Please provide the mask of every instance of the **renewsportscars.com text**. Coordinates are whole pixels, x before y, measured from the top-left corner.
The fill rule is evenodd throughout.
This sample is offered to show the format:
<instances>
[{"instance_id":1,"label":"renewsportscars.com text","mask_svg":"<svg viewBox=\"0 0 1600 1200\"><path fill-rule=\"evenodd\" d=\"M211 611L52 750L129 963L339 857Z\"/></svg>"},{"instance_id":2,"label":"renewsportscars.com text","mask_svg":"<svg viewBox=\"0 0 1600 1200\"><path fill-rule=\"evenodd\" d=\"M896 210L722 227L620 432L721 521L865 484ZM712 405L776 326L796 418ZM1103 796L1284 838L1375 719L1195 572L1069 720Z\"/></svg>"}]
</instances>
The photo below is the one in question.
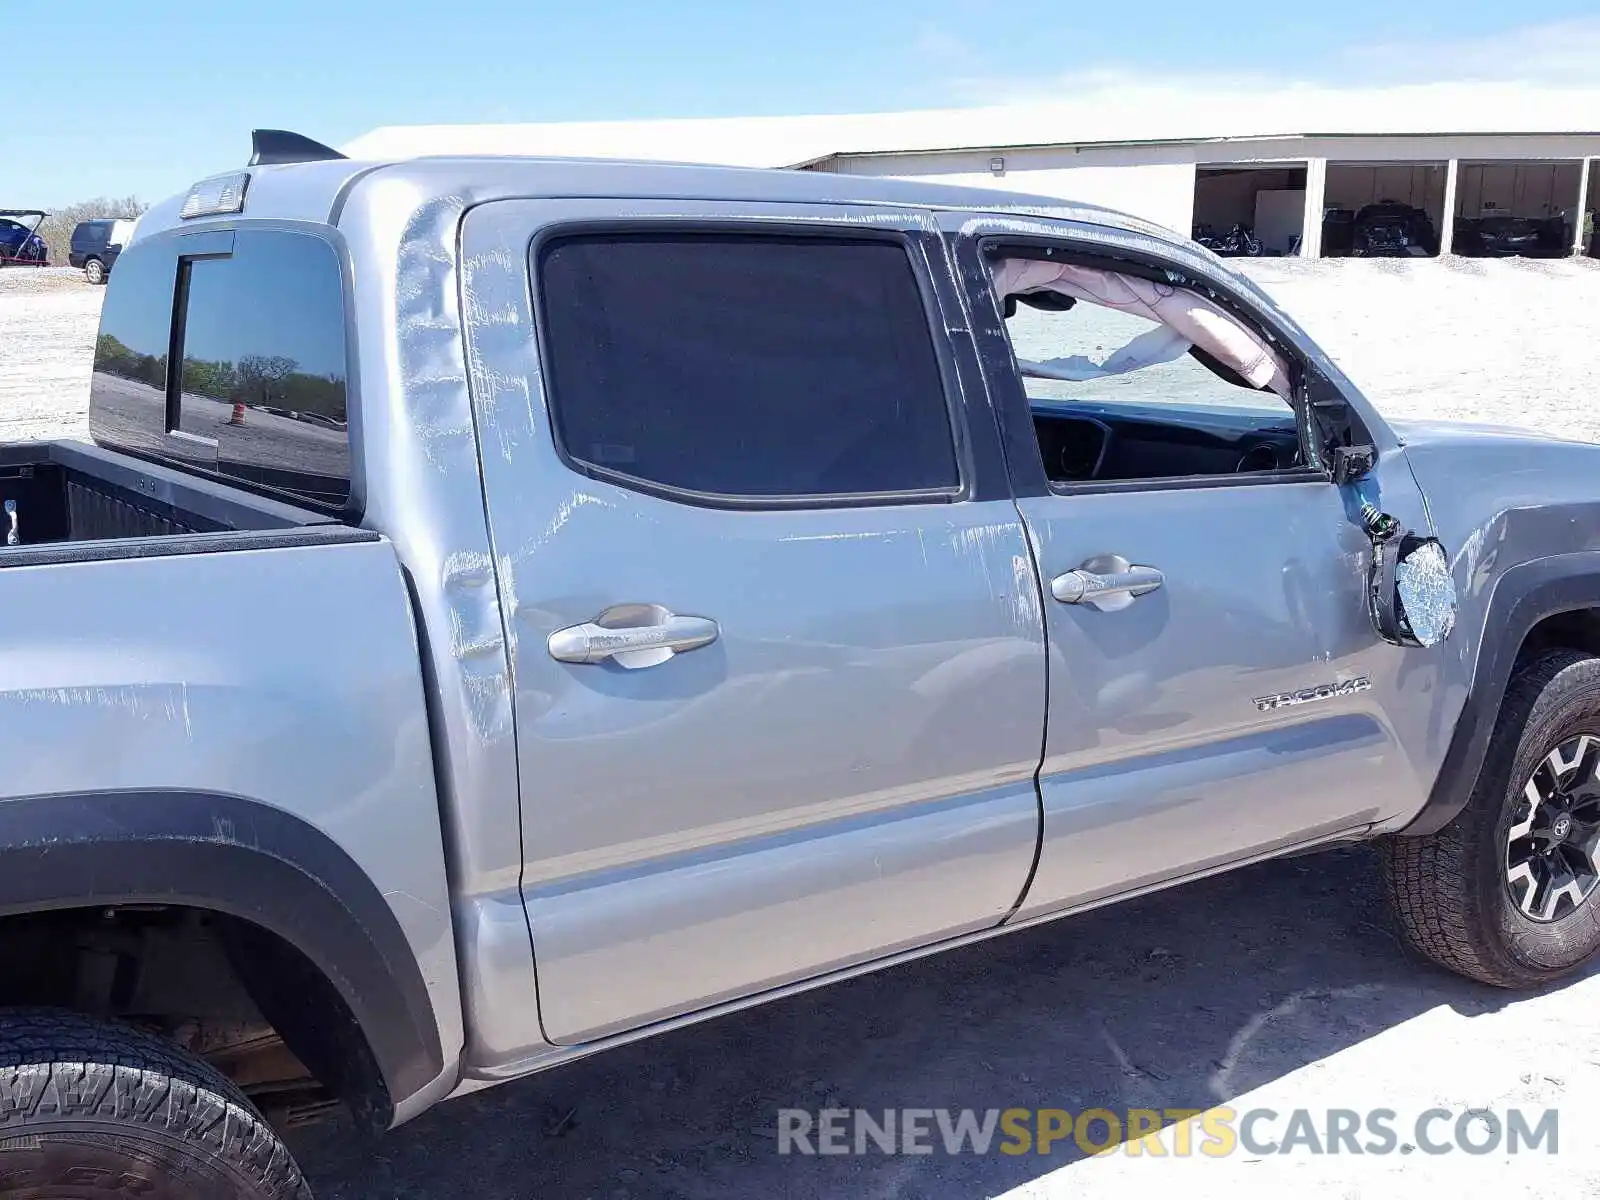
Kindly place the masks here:
<instances>
[{"instance_id":1,"label":"renewsportscars.com text","mask_svg":"<svg viewBox=\"0 0 1600 1200\"><path fill-rule=\"evenodd\" d=\"M1507 1155L1559 1153L1559 1110L1430 1109L1405 1116L1391 1109L1237 1109L1223 1106L1209 1109L1088 1109L1077 1112L1061 1109L866 1109L778 1110L777 1153L807 1155L909 1155L943 1153L950 1155L1126 1154L1133 1157L1226 1157L1240 1151L1253 1155L1350 1155L1427 1154Z\"/></svg>"}]
</instances>

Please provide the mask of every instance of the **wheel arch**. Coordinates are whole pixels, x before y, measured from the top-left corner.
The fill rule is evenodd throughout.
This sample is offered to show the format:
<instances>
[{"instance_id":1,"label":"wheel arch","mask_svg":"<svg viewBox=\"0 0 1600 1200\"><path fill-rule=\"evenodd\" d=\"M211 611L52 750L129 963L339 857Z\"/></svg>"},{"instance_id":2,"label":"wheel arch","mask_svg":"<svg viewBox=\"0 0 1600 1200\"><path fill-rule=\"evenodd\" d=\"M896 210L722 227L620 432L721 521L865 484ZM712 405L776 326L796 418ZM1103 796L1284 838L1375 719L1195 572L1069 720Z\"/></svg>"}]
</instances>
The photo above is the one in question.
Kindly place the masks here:
<instances>
[{"instance_id":1,"label":"wheel arch","mask_svg":"<svg viewBox=\"0 0 1600 1200\"><path fill-rule=\"evenodd\" d=\"M1411 838L1435 833L1456 817L1465 806L1476 785L1505 693L1519 660L1529 651L1564 645L1600 653L1600 552L1587 551L1528 560L1506 571L1495 583L1488 602L1468 694L1424 809L1396 835Z\"/></svg>"},{"instance_id":2,"label":"wheel arch","mask_svg":"<svg viewBox=\"0 0 1600 1200\"><path fill-rule=\"evenodd\" d=\"M302 1004L313 1004L323 985L344 1005L358 1035L354 1049L373 1065L358 1094L345 1098L382 1128L393 1123L396 1106L437 1078L444 1068L440 1035L424 977L399 921L367 874L328 835L290 813L245 797L183 790L129 790L20 797L0 802L0 918L77 908L152 905L197 909L230 918L243 929L258 929L296 950L316 973L305 978Z\"/></svg>"}]
</instances>

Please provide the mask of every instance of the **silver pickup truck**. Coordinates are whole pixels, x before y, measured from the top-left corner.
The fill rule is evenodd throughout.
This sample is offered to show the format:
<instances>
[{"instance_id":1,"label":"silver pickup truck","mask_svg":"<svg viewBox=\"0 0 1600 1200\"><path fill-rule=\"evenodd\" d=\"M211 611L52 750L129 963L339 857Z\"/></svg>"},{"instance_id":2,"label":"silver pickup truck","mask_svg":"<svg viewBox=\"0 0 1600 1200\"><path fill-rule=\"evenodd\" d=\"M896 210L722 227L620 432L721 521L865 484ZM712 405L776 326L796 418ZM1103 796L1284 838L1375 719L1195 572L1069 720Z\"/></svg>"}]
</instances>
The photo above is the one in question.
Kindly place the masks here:
<instances>
[{"instance_id":1,"label":"silver pickup truck","mask_svg":"<svg viewBox=\"0 0 1600 1200\"><path fill-rule=\"evenodd\" d=\"M267 131L248 169L206 180L143 217L106 294L91 386L93 439L0 449L0 762L0 1198L69 1194L274 1198L309 1195L273 1125L340 1102L381 1130L442 1100L740 1007L1272 856L1375 839L1404 937L1427 958L1490 985L1535 986L1579 969L1599 948L1600 448L1509 431L1385 421L1285 312L1208 252L1136 219L1041 199L814 173L467 157L356 163L303 138Z\"/></svg>"}]
</instances>

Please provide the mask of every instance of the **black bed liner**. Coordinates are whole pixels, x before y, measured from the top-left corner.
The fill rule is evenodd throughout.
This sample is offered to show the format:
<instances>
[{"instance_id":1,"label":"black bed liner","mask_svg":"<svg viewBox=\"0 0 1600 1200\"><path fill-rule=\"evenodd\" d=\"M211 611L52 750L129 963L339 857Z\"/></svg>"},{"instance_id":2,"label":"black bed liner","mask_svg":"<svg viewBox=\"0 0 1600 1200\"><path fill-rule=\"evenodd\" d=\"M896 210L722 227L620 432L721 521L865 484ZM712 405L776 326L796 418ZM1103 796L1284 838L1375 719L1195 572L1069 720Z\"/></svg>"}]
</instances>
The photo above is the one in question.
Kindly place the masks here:
<instances>
[{"instance_id":1,"label":"black bed liner","mask_svg":"<svg viewBox=\"0 0 1600 1200\"><path fill-rule=\"evenodd\" d=\"M300 529L315 526L339 526L335 518L84 443L60 441L0 445L0 502L15 501L21 546L77 544L108 539L163 538L176 535ZM0 536L9 528L9 520L0 512Z\"/></svg>"}]
</instances>

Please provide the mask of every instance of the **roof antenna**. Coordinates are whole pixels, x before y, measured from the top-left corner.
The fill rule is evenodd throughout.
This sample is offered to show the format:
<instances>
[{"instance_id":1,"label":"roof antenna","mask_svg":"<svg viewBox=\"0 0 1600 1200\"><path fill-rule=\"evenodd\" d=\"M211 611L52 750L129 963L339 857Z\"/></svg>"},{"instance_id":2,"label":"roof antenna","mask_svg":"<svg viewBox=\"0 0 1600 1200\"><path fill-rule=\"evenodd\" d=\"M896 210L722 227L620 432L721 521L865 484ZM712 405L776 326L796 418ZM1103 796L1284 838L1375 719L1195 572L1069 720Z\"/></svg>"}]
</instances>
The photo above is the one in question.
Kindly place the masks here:
<instances>
[{"instance_id":1,"label":"roof antenna","mask_svg":"<svg viewBox=\"0 0 1600 1200\"><path fill-rule=\"evenodd\" d=\"M247 166L258 166L345 159L345 155L327 146L289 130L257 129L252 132L252 155Z\"/></svg>"}]
</instances>

